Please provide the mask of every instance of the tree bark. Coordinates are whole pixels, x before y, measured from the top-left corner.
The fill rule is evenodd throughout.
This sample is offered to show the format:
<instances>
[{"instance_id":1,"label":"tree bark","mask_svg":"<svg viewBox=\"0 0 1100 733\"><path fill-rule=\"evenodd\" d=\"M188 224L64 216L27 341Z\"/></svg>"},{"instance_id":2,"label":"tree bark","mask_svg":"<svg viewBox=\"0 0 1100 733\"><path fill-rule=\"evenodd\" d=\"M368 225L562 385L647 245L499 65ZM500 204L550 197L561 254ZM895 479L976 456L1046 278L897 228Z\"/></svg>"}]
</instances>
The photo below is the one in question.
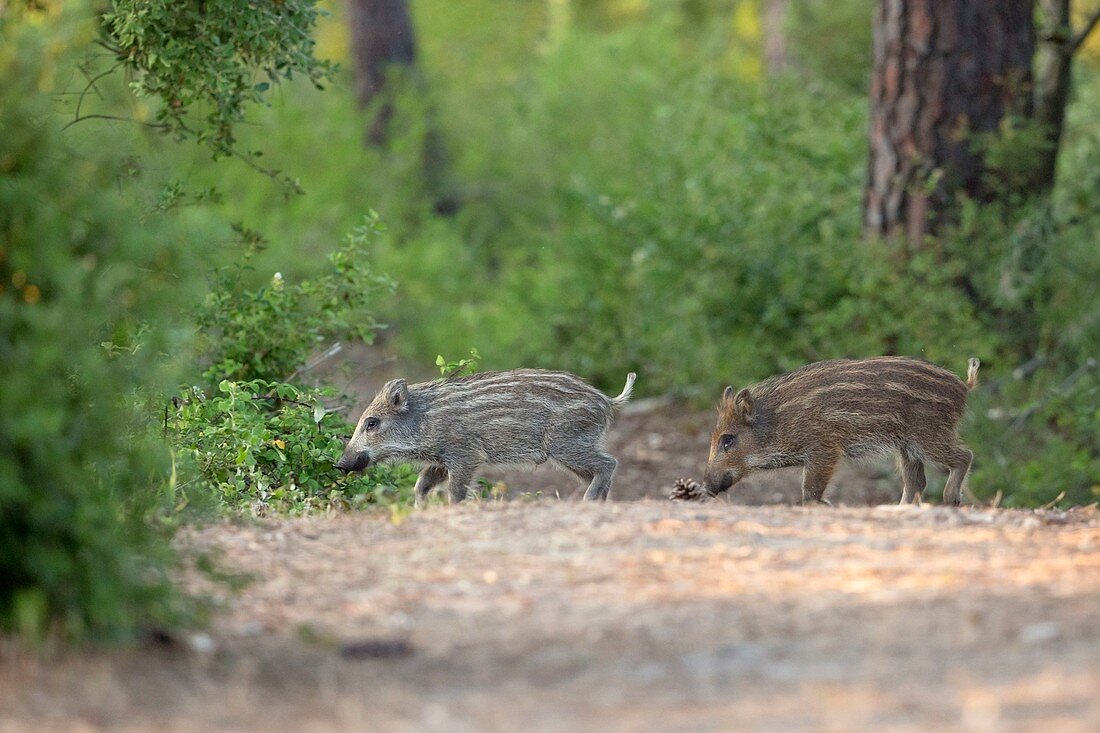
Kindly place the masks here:
<instances>
[{"instance_id":1,"label":"tree bark","mask_svg":"<svg viewBox=\"0 0 1100 733\"><path fill-rule=\"evenodd\" d=\"M874 23L874 65L871 84L868 179L864 200L864 226L868 234L884 236L903 235L910 248L915 250L949 218L960 193L978 200L990 200L995 194L986 181L984 160L973 144L972 134L995 131L1007 114L1029 112L1032 55L1035 47L1032 11L1034 0L878 0Z\"/></svg>"},{"instance_id":2,"label":"tree bark","mask_svg":"<svg viewBox=\"0 0 1100 733\"><path fill-rule=\"evenodd\" d=\"M776 76L785 72L790 67L785 26L788 12L789 0L766 0L763 14L764 48L765 67L770 76Z\"/></svg>"},{"instance_id":3,"label":"tree bark","mask_svg":"<svg viewBox=\"0 0 1100 733\"><path fill-rule=\"evenodd\" d=\"M1030 180L1029 189L1031 193L1046 194L1053 188L1056 176L1056 163L1064 126L1066 108L1070 93L1073 56L1100 19L1100 9L1096 10L1079 32L1074 33L1072 26L1071 0L1038 0L1040 29L1038 33L1034 69L1033 119L1042 129L1044 147L1039 153L1039 161Z\"/></svg>"},{"instance_id":4,"label":"tree bark","mask_svg":"<svg viewBox=\"0 0 1100 733\"><path fill-rule=\"evenodd\" d=\"M368 124L367 141L374 146L385 144L388 123L393 113L393 102L385 96L388 72L394 67L414 67L416 58L416 52L413 28L406 0L349 0L348 6L350 33L356 80L356 91L359 104L365 108L381 97L381 103Z\"/></svg>"}]
</instances>

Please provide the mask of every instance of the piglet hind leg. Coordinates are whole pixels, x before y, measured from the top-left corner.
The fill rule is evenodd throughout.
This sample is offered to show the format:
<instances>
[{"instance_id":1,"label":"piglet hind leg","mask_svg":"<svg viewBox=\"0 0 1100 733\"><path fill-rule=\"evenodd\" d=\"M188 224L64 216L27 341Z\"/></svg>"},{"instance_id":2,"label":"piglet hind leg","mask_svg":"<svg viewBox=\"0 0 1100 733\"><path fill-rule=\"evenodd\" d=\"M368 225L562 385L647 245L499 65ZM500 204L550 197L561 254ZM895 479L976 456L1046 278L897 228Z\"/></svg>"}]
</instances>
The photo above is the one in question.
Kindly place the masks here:
<instances>
[{"instance_id":1,"label":"piglet hind leg","mask_svg":"<svg viewBox=\"0 0 1100 733\"><path fill-rule=\"evenodd\" d=\"M804 468L802 487L802 505L815 504L829 504L824 497L825 491L832 476L840 457L839 452L824 450L820 450L809 453Z\"/></svg>"},{"instance_id":2,"label":"piglet hind leg","mask_svg":"<svg viewBox=\"0 0 1100 733\"><path fill-rule=\"evenodd\" d=\"M561 458L557 459L560 464L583 480L590 482L584 496L584 501L606 500L611 490L613 475L617 465L617 459L605 453L598 453L591 456L566 460Z\"/></svg>"},{"instance_id":3,"label":"piglet hind leg","mask_svg":"<svg viewBox=\"0 0 1100 733\"><path fill-rule=\"evenodd\" d=\"M945 484L943 499L944 504L952 506L960 506L962 501L962 489L973 459L973 452L961 444L954 444L942 447L927 450L930 457L949 471L949 475Z\"/></svg>"},{"instance_id":4,"label":"piglet hind leg","mask_svg":"<svg viewBox=\"0 0 1100 733\"><path fill-rule=\"evenodd\" d=\"M912 504L920 506L923 492L926 487L927 483L923 462L915 450L910 446L902 446L898 464L902 482L902 493L900 505Z\"/></svg>"},{"instance_id":5,"label":"piglet hind leg","mask_svg":"<svg viewBox=\"0 0 1100 733\"><path fill-rule=\"evenodd\" d=\"M611 490L613 475L617 466L617 460L603 449L603 429L570 434L556 435L549 448L548 458L590 484L584 494L584 501L606 500Z\"/></svg>"},{"instance_id":6,"label":"piglet hind leg","mask_svg":"<svg viewBox=\"0 0 1100 733\"><path fill-rule=\"evenodd\" d=\"M611 489L614 473L617 467L617 460L610 455L600 453L594 464L594 477L584 495L584 500L588 501L595 500L607 500Z\"/></svg>"}]
</instances>

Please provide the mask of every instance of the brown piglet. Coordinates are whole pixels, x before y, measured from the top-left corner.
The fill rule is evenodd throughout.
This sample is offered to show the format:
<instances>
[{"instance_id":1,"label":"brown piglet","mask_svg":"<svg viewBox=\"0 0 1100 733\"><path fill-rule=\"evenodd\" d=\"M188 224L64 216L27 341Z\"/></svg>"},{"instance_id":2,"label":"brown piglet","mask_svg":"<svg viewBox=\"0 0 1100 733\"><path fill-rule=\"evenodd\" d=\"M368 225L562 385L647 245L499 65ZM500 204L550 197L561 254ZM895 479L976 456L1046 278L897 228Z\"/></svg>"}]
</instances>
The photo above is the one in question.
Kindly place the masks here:
<instances>
[{"instance_id":1,"label":"brown piglet","mask_svg":"<svg viewBox=\"0 0 1100 733\"><path fill-rule=\"evenodd\" d=\"M965 382L949 371L925 361L904 357L880 357L857 360L841 359L814 363L787 374L776 376L735 393L733 387L726 387L712 437L703 488L712 495L729 489L751 471L803 465L802 503L824 502L824 493L841 456L858 459L897 452L902 480L902 503L919 503L926 484L924 464L928 460L949 470L943 497L945 504L960 505L963 486L974 454L958 440L957 427L965 408L968 391L975 386L980 360L970 358Z\"/></svg>"}]
</instances>

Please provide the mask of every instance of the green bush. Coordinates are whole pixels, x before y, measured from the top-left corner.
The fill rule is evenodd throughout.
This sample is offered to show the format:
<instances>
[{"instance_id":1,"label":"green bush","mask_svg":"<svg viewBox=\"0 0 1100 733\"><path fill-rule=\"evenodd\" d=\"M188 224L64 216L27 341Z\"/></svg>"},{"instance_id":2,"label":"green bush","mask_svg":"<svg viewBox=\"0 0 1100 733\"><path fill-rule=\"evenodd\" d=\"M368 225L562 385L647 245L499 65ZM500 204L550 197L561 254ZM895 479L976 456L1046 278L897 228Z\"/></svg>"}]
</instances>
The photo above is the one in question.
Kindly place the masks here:
<instances>
[{"instance_id":1,"label":"green bush","mask_svg":"<svg viewBox=\"0 0 1100 733\"><path fill-rule=\"evenodd\" d=\"M165 623L179 610L165 574L170 555L164 532L147 519L168 468L168 453L150 429L154 421L138 408L142 393L154 394L169 382L163 353L179 351L174 315L193 288L175 273L189 271L172 222L166 219L145 221L124 190L124 165L98 148L69 146L60 137L48 102L38 90L55 88L68 48L91 39L91 26L83 14L67 12L47 26L25 16L36 12L14 3L0 17L0 546L0 627L35 639L45 635L104 638L129 634L144 623Z\"/></svg>"},{"instance_id":2,"label":"green bush","mask_svg":"<svg viewBox=\"0 0 1100 733\"><path fill-rule=\"evenodd\" d=\"M1048 370L1025 379L1010 378L977 396L969 424L970 432L982 447L970 489L979 497L990 498L1000 492L1006 506L1033 506L1058 501L1072 506L1100 501L1100 365L1092 358L1067 377L1059 380L1060 370Z\"/></svg>"},{"instance_id":3,"label":"green bush","mask_svg":"<svg viewBox=\"0 0 1100 733\"><path fill-rule=\"evenodd\" d=\"M1029 506L1051 502L1064 492L1063 505L1090 503L1100 498L1100 418L1095 361L1100 337L1100 311L1095 304L1095 283L1100 281L1100 254L1095 235L1100 229L1100 210L1094 194L1100 184L1100 131L1092 123L1098 110L1100 79L1094 72L1079 79L1079 102L1070 108L1066 140L1059 162L1059 182L1051 201L1017 202L1010 208L966 206L959 228L941 240L942 256L956 265L957 274L948 284L969 293L981 331L996 338L997 348L983 352L983 387L973 397L973 406L965 433L976 453L972 492L986 500L1000 492L1006 505Z\"/></svg>"},{"instance_id":4,"label":"green bush","mask_svg":"<svg viewBox=\"0 0 1100 733\"><path fill-rule=\"evenodd\" d=\"M786 28L789 52L794 60L795 72L813 83L825 83L837 85L856 95L862 96L867 93L872 65L872 20L875 4L872 0L791 0Z\"/></svg>"},{"instance_id":5,"label":"green bush","mask_svg":"<svg viewBox=\"0 0 1100 733\"><path fill-rule=\"evenodd\" d=\"M202 491L213 490L220 505L258 515L274 513L305 513L315 509L352 508L370 504L411 504L414 473L407 467L379 467L350 477L335 468L350 427L340 414L326 409L324 400L333 399L331 390L306 390L289 384L260 381L234 382L224 380L212 396L197 387L182 393L175 401L176 408L167 423L179 462L178 473L181 482L202 481Z\"/></svg>"},{"instance_id":6,"label":"green bush","mask_svg":"<svg viewBox=\"0 0 1100 733\"><path fill-rule=\"evenodd\" d=\"M257 514L300 513L319 508L411 503L412 472L406 467L377 466L361 474L346 476L333 467L352 428L342 414L331 407L348 401L331 390L304 387L307 362L328 340L354 338L371 341L378 326L372 312L381 296L392 293L393 282L371 270L368 246L384 230L373 211L328 258L328 271L293 284L277 273L265 286L250 290L242 281L264 241L256 233L237 227L247 247L240 263L218 270L211 280L212 288L197 313L203 385L183 388L166 413L164 428L177 457L176 488L184 501L212 496L220 507Z\"/></svg>"},{"instance_id":7,"label":"green bush","mask_svg":"<svg viewBox=\"0 0 1100 733\"><path fill-rule=\"evenodd\" d=\"M315 2L286 2L240 14L246 3L110 3L105 10L99 3L8 2L0 16L0 382L0 629L28 637L109 638L177 620L184 606L167 578L174 561L167 539L170 522L164 520L179 483L163 439L152 428L161 426L159 409L188 356L195 324L185 322L202 292L191 273L204 272L210 243L221 240L226 226L205 206L180 210L179 203L208 203L218 198L212 187L189 196L171 159L182 154L162 148L137 125L118 125L117 120L143 121L151 111L163 128L207 142L217 153L235 152L233 129L246 105L263 100L269 82L297 71L317 82L331 67L314 61L307 31L316 18ZM342 290L321 279L313 290L292 289L249 308L323 309L326 299L346 299L348 316L381 280L355 279L359 265L336 262L346 285L365 286L365 294ZM309 350L320 331L305 328L299 333L282 332L260 367L288 364L298 349ZM151 109L124 93L103 62L102 45L114 49L114 60L134 73L132 91L160 98ZM221 361L207 360L210 369L255 365L252 354L238 358L214 316L207 334L224 346ZM302 428L289 413L273 420L280 434L297 435ZM336 416L321 416L320 432L335 430ZM255 170L256 155L237 153ZM345 329L364 335L371 323ZM310 412L311 437L319 429ZM349 326L332 320L322 327Z\"/></svg>"},{"instance_id":8,"label":"green bush","mask_svg":"<svg viewBox=\"0 0 1100 733\"><path fill-rule=\"evenodd\" d=\"M267 245L257 232L235 227L246 250L238 263L215 271L207 298L197 314L200 352L209 363L202 374L207 385L213 387L223 380L245 381L259 378L276 381L292 379L327 338L354 338L371 343L378 325L371 310L382 293L392 293L395 283L371 269L368 246L384 229L373 211L345 239L341 247L327 257L329 269L317 277L292 284L285 281L281 273L276 272L264 287L253 290L245 287L244 278L255 256Z\"/></svg>"}]
</instances>

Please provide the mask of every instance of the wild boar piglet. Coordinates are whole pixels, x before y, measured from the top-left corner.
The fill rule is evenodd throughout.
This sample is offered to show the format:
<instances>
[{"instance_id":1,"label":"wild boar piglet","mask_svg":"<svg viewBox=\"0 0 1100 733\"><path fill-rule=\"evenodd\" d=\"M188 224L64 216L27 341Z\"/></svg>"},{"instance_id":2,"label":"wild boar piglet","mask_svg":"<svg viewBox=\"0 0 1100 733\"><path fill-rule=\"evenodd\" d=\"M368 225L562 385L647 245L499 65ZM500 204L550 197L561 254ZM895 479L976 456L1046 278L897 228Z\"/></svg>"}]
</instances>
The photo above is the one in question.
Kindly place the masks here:
<instances>
[{"instance_id":1,"label":"wild boar piglet","mask_svg":"<svg viewBox=\"0 0 1100 733\"><path fill-rule=\"evenodd\" d=\"M540 464L551 461L590 483L583 497L587 500L607 499L618 461L604 450L604 434L611 424L614 409L628 401L637 375L629 373L622 393L611 399L573 374L532 369L499 372L489 372L410 385L402 378L385 384L362 415L336 467L346 471L362 470L375 462L411 462L425 465L414 486L418 505L436 485L448 481L452 501L461 501L479 465Z\"/></svg>"},{"instance_id":2,"label":"wild boar piglet","mask_svg":"<svg viewBox=\"0 0 1100 733\"><path fill-rule=\"evenodd\" d=\"M944 503L958 506L961 502L963 485L974 455L958 438L957 427L964 410L968 391L976 385L979 359L970 358L966 381L934 364L908 357L881 357L857 360L841 359L815 363L736 392L731 386L725 389L711 443L703 487L712 495L729 489L751 471L803 465L802 502L824 502L824 493L841 456L859 459L896 451L902 480L901 503L919 503L926 484L924 464L928 460L949 471L944 490Z\"/></svg>"}]
</instances>

